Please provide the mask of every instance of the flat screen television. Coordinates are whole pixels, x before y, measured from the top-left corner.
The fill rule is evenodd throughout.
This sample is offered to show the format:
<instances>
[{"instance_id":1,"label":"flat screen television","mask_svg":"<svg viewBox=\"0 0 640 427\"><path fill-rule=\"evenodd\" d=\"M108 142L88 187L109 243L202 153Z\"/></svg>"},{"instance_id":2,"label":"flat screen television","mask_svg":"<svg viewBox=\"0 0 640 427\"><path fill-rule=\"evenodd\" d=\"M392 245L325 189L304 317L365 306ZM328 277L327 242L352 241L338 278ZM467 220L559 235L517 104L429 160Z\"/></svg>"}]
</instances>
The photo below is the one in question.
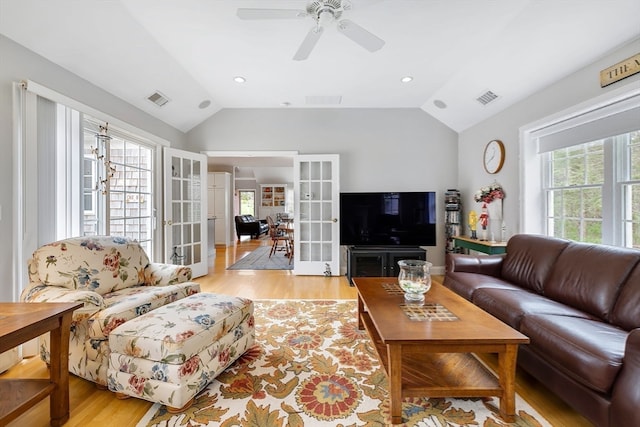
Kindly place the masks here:
<instances>
[{"instance_id":1,"label":"flat screen television","mask_svg":"<svg viewBox=\"0 0 640 427\"><path fill-rule=\"evenodd\" d=\"M435 192L362 192L358 193L340 193L340 245L361 246L436 246L436 196Z\"/></svg>"}]
</instances>

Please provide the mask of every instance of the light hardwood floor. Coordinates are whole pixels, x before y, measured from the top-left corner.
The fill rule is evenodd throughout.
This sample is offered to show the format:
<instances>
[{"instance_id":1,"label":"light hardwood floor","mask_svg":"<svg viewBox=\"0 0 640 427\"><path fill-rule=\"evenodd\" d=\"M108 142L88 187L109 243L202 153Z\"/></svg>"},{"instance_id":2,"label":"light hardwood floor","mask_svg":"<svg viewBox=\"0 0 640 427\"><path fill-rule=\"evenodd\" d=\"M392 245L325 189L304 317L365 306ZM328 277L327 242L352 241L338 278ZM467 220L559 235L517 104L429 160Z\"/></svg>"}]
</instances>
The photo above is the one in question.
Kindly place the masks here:
<instances>
[{"instance_id":1,"label":"light hardwood floor","mask_svg":"<svg viewBox=\"0 0 640 427\"><path fill-rule=\"evenodd\" d=\"M260 240L244 240L235 246L226 249L218 248L216 257L210 266L209 275L196 279L201 285L202 291L240 295L253 299L356 299L356 290L349 286L345 277L304 276L295 276L289 271L257 271L225 270L228 266L260 245L269 244L266 239ZM104 426L133 427L151 406L151 402L135 399L117 400L112 392L97 389L94 384L72 375L70 381L70 398L71 418L64 426L86 426L99 427ZM556 427L587 427L592 425L554 396L537 381L518 369L516 391ZM49 427L49 399L46 399L8 425L12 427ZM29 358L0 376L1 377L48 377L47 367L39 358ZM492 368L496 368L495 358L489 356L483 358ZM440 276L434 280L442 280Z\"/></svg>"}]
</instances>

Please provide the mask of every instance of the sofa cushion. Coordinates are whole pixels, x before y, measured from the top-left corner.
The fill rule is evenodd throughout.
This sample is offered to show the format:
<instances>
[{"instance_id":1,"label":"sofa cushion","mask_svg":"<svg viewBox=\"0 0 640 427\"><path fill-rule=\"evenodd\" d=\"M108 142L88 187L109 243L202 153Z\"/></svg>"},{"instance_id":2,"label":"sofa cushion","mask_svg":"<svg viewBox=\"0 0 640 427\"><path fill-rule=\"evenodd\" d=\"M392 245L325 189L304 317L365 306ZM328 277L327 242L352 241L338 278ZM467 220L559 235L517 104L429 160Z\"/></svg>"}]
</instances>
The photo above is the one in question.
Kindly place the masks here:
<instances>
[{"instance_id":1,"label":"sofa cushion","mask_svg":"<svg viewBox=\"0 0 640 427\"><path fill-rule=\"evenodd\" d=\"M472 302L476 305L509 325L515 329L520 330L520 324L523 317L527 314L549 314L582 318L596 320L596 317L529 291L522 289L508 289L484 287L477 290L473 295Z\"/></svg>"},{"instance_id":2,"label":"sofa cushion","mask_svg":"<svg viewBox=\"0 0 640 427\"><path fill-rule=\"evenodd\" d=\"M509 239L507 246L507 253L502 268L502 278L539 294L543 293L543 286L557 258L569 244L569 241L545 236L518 234Z\"/></svg>"},{"instance_id":3,"label":"sofa cushion","mask_svg":"<svg viewBox=\"0 0 640 427\"><path fill-rule=\"evenodd\" d=\"M610 317L610 323L621 327L626 330L631 330L636 328L640 328L640 263L634 269L621 288L613 310Z\"/></svg>"},{"instance_id":4,"label":"sofa cushion","mask_svg":"<svg viewBox=\"0 0 640 427\"><path fill-rule=\"evenodd\" d=\"M608 320L622 285L640 259L640 251L618 247L572 242L559 255L551 273L544 285L544 294L548 297L599 317L603 320Z\"/></svg>"},{"instance_id":5,"label":"sofa cushion","mask_svg":"<svg viewBox=\"0 0 640 427\"><path fill-rule=\"evenodd\" d=\"M147 255L137 242L121 237L101 236L71 238L45 245L36 250L33 255L33 264L38 271L33 274L41 283L73 289L89 290L102 294L144 283L144 270L149 262Z\"/></svg>"},{"instance_id":6,"label":"sofa cushion","mask_svg":"<svg viewBox=\"0 0 640 427\"><path fill-rule=\"evenodd\" d=\"M244 298L210 293L199 293L158 308L132 320L114 330L109 337L111 352L130 355L154 361L172 364L180 364L208 348L222 337L235 329L253 316L253 301Z\"/></svg>"},{"instance_id":7,"label":"sofa cushion","mask_svg":"<svg viewBox=\"0 0 640 427\"><path fill-rule=\"evenodd\" d=\"M199 284L192 281L178 284L163 286L136 286L112 292L104 295L103 298L107 308L96 313L90 320L88 335L92 339L106 339L115 328L124 323L157 308L186 297L200 292Z\"/></svg>"},{"instance_id":8,"label":"sofa cushion","mask_svg":"<svg viewBox=\"0 0 640 427\"><path fill-rule=\"evenodd\" d=\"M254 216L250 215L242 215L240 216L236 216L236 220L239 222L244 223L252 223L257 222Z\"/></svg>"},{"instance_id":9,"label":"sofa cushion","mask_svg":"<svg viewBox=\"0 0 640 427\"><path fill-rule=\"evenodd\" d=\"M478 289L488 288L511 289L516 290L520 288L501 279L491 276L467 272L447 272L445 279L444 285L466 299L472 302L473 296Z\"/></svg>"},{"instance_id":10,"label":"sofa cushion","mask_svg":"<svg viewBox=\"0 0 640 427\"><path fill-rule=\"evenodd\" d=\"M539 354L549 363L576 381L590 388L603 393L609 393L623 362L627 332L601 321L570 316L527 314L522 318L520 331L530 338L529 350Z\"/></svg>"}]
</instances>

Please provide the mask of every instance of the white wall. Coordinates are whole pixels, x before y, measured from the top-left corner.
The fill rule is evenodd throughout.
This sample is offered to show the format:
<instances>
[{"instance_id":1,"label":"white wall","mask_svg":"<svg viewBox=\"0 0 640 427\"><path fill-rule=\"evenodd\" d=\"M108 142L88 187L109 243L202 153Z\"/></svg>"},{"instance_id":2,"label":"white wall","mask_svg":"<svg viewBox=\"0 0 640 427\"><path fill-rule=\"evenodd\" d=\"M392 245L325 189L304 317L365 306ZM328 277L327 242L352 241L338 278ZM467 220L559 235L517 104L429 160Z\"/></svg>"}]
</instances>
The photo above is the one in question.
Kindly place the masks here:
<instances>
[{"instance_id":1,"label":"white wall","mask_svg":"<svg viewBox=\"0 0 640 427\"><path fill-rule=\"evenodd\" d=\"M599 79L600 71L640 52L640 38L625 45L594 63L574 73L481 123L459 134L458 180L463 196L465 213L474 208L479 213L481 205L473 201L473 195L479 188L496 180L503 185L506 195L504 202L504 218L509 236L521 231L519 190L520 186L519 149L519 128L627 84L640 85L640 75L633 76L604 88L600 87ZM504 166L498 174L490 175L483 170L482 155L486 143L493 139L502 140L505 145L506 157Z\"/></svg>"},{"instance_id":2,"label":"white wall","mask_svg":"<svg viewBox=\"0 0 640 427\"><path fill-rule=\"evenodd\" d=\"M12 103L12 83L29 79L71 98L166 140L179 147L184 143L186 137L183 133L152 117L86 81L15 43L0 34L0 148L2 152L0 156L0 205L1 209L0 226L0 236L2 240L0 247L0 301L12 301L14 297L12 291L12 257L13 253L12 238L14 225L13 210L13 178ZM34 159L33 168L37 167Z\"/></svg>"},{"instance_id":3,"label":"white wall","mask_svg":"<svg viewBox=\"0 0 640 427\"><path fill-rule=\"evenodd\" d=\"M224 109L191 131L187 135L187 147L193 151L222 150L239 151L295 150L303 154L340 154L340 179L341 191L347 192L362 191L438 191L438 214L437 247L428 248L428 259L436 266L444 266L444 215L442 211L444 190L457 186L457 133L419 109Z\"/></svg>"}]
</instances>

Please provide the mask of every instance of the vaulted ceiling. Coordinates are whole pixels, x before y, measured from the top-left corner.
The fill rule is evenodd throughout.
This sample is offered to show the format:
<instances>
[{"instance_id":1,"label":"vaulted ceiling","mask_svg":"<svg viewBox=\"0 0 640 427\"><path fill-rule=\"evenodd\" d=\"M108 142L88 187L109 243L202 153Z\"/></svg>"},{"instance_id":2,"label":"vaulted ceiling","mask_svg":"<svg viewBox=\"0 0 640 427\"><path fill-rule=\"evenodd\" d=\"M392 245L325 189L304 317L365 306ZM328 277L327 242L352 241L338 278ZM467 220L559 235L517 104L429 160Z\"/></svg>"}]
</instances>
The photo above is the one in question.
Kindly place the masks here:
<instances>
[{"instance_id":1,"label":"vaulted ceiling","mask_svg":"<svg viewBox=\"0 0 640 427\"><path fill-rule=\"evenodd\" d=\"M0 33L165 122L185 132L224 108L420 108L455 130L460 132L603 56L606 52L640 36L640 0L352 0L338 21L347 18L386 42L375 52L368 51L340 32L334 19L322 19L324 31L307 60L297 61L292 58L315 22L313 18L248 20L238 18L237 8L306 9L305 0L0 0ZM158 91L170 101L160 108L146 98ZM484 106L476 99L491 91L497 98ZM233 81L237 75L247 79L243 84ZM414 79L406 84L400 80L407 75Z\"/></svg>"}]
</instances>

